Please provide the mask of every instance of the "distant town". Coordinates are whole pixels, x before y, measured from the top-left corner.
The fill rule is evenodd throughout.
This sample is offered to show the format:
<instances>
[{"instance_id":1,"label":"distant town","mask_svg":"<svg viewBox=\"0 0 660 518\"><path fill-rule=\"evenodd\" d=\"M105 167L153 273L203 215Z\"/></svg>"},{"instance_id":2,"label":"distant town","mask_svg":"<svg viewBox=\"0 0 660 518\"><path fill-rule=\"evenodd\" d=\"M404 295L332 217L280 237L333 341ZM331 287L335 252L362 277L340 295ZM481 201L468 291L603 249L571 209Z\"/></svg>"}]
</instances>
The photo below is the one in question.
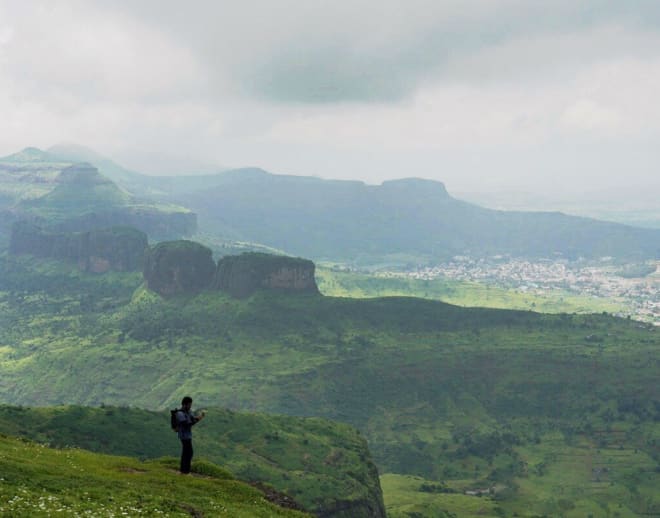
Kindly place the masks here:
<instances>
[{"instance_id":1,"label":"distant town","mask_svg":"<svg viewBox=\"0 0 660 518\"><path fill-rule=\"evenodd\" d=\"M473 259L469 257L459 256L449 262L408 272L404 275L418 279L430 279L445 278L464 281L471 281L499 286L541 295L559 291L567 293L612 299L621 302L629 308L629 313L619 316L626 316L660 326L660 261L636 265L618 265L605 258L598 263L569 262L564 260L544 260L535 262L497 257L489 259Z\"/></svg>"}]
</instances>

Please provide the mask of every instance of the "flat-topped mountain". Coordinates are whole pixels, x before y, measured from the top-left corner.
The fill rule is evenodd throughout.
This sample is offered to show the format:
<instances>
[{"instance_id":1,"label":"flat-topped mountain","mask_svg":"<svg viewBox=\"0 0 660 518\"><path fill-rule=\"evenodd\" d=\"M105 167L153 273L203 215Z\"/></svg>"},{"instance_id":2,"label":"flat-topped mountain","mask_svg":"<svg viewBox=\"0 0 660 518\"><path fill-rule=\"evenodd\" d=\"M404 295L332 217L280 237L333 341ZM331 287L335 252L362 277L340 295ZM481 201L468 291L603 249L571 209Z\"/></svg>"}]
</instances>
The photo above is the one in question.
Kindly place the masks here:
<instances>
[{"instance_id":1,"label":"flat-topped mountain","mask_svg":"<svg viewBox=\"0 0 660 518\"><path fill-rule=\"evenodd\" d=\"M660 230L638 228L553 212L513 212L488 209L456 199L449 195L442 183L428 180L410 179L391 181L376 186L352 181L330 181L317 178L273 175L264 172L224 173L222 185L181 195L178 200L197 212L203 227L234 236L240 240L257 242L306 257L365 262L383 262L389 259L424 261L461 255L480 256L503 255L537 257L591 258L604 256L650 258L660 257Z\"/></svg>"}]
</instances>

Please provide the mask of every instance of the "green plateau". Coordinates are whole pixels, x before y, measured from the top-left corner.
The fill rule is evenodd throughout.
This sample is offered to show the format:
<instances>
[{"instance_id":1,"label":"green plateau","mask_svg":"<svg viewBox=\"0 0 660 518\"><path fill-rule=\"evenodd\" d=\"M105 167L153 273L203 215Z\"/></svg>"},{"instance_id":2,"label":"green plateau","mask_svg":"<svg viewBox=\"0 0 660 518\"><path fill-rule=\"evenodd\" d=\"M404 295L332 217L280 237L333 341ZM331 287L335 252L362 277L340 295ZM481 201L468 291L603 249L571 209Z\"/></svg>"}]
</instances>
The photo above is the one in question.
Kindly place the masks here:
<instances>
[{"instance_id":1,"label":"green plateau","mask_svg":"<svg viewBox=\"0 0 660 518\"><path fill-rule=\"evenodd\" d=\"M37 406L65 404L130 405L159 411L173 406L188 392L199 405L298 416L319 416L355 426L366 439L381 476L387 510L394 516L471 516L642 516L660 512L660 390L658 383L658 330L649 325L604 314L541 314L529 311L460 307L437 301L408 297L357 299L310 294L259 293L239 300L217 290L164 298L144 288L139 273L87 274L63 263L3 255L0 266L0 400L14 404Z\"/></svg>"},{"instance_id":2,"label":"green plateau","mask_svg":"<svg viewBox=\"0 0 660 518\"><path fill-rule=\"evenodd\" d=\"M197 470L190 476L183 477L177 474L175 459L158 459L144 462L131 457L109 456L73 448L57 449L22 439L0 435L0 515L14 517L85 516L104 517L125 516L229 516L240 518L265 517L300 517L309 515L279 507L268 502L261 491L235 479L230 473L208 462L198 463Z\"/></svg>"}]
</instances>

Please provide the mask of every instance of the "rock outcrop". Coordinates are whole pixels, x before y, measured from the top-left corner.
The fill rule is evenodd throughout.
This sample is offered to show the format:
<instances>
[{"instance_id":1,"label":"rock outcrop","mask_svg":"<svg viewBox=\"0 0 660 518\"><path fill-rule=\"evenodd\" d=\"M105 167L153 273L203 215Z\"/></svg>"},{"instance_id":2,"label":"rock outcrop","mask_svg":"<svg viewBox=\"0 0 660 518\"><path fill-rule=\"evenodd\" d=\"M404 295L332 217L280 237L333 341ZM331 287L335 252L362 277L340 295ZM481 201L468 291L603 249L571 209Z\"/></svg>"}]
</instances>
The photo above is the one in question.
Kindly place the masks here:
<instances>
[{"instance_id":1,"label":"rock outcrop","mask_svg":"<svg viewBox=\"0 0 660 518\"><path fill-rule=\"evenodd\" d=\"M260 290L270 290L284 292L319 293L315 280L315 265L311 260L251 252L235 256L224 256L216 266L212 259L212 253L210 249L196 242L184 240L162 242L148 249L146 253L143 272L147 287L164 296L168 296L185 293L194 293L206 288L224 291L237 298L245 298Z\"/></svg>"},{"instance_id":2,"label":"rock outcrop","mask_svg":"<svg viewBox=\"0 0 660 518\"><path fill-rule=\"evenodd\" d=\"M143 273L148 288L164 296L168 296L185 293L193 293L212 286L216 268L210 249L196 242L184 240L162 242L148 249L145 258Z\"/></svg>"},{"instance_id":3,"label":"rock outcrop","mask_svg":"<svg viewBox=\"0 0 660 518\"><path fill-rule=\"evenodd\" d=\"M9 246L9 252L14 255L29 254L39 257L63 260L76 263L82 271L101 273L112 270L117 271L137 271L141 269L145 250L148 244L146 234L136 229L128 227L115 227L76 233L52 232L27 222L19 221L13 225Z\"/></svg>"},{"instance_id":4,"label":"rock outcrop","mask_svg":"<svg viewBox=\"0 0 660 518\"><path fill-rule=\"evenodd\" d=\"M293 292L318 293L318 288L314 278L315 266L311 260L251 252L235 256L228 256L221 259L218 264L215 282L215 288L227 292L236 297L241 298L246 297L261 289Z\"/></svg>"}]
</instances>

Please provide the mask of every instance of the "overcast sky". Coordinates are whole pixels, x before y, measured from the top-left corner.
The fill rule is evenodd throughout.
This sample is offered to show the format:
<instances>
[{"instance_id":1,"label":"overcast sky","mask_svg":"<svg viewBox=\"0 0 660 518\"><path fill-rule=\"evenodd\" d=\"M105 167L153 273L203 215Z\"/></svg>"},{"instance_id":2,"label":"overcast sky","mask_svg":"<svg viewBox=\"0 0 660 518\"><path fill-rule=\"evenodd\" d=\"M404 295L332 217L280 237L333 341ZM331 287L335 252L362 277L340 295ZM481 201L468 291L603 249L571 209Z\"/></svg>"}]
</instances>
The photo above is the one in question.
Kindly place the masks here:
<instances>
[{"instance_id":1,"label":"overcast sky","mask_svg":"<svg viewBox=\"0 0 660 518\"><path fill-rule=\"evenodd\" d=\"M258 166L273 172L379 182L388 179L414 176L442 180L450 192L513 189L541 192L636 187L645 192L660 191L660 2L653 0L400 0L309 0L171 1L167 0L29 1L0 0L0 154L5 155L27 146L46 148L60 142L79 143L145 173L174 172L213 163L223 166Z\"/></svg>"}]
</instances>

